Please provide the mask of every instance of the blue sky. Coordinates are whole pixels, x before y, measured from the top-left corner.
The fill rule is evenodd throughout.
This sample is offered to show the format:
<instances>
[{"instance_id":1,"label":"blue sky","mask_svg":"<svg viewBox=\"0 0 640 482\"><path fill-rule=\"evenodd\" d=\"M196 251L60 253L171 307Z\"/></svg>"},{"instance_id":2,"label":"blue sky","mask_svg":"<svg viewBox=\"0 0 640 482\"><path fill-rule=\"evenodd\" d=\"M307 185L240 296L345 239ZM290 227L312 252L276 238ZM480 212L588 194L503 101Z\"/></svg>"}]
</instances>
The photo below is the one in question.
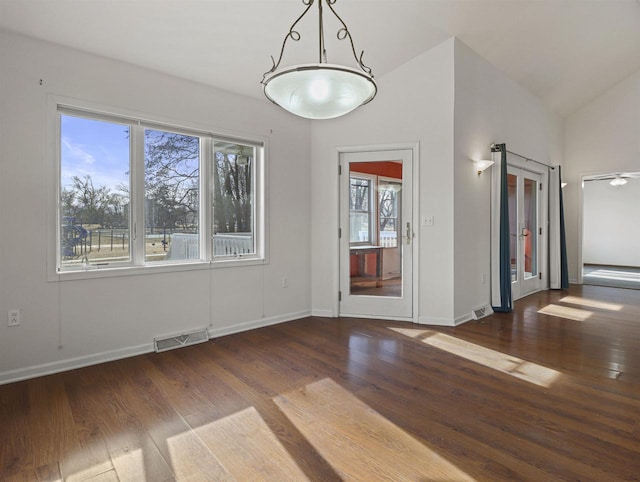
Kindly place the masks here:
<instances>
[{"instance_id":1,"label":"blue sky","mask_svg":"<svg viewBox=\"0 0 640 482\"><path fill-rule=\"evenodd\" d=\"M66 115L61 115L61 187L69 187L73 176L83 177L87 174L91 176L95 187L106 186L115 192L118 185L122 183L129 185L129 143L128 126Z\"/></svg>"}]
</instances>

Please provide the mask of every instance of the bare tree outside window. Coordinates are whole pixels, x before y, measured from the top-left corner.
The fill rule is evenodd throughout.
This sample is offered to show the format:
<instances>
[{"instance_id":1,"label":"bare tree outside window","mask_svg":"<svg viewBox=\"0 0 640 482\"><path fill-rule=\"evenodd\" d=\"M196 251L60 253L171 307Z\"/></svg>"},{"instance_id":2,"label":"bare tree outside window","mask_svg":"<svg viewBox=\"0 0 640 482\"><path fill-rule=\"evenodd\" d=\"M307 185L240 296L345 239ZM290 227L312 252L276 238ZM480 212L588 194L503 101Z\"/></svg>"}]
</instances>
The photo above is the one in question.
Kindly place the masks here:
<instances>
[{"instance_id":1,"label":"bare tree outside window","mask_svg":"<svg viewBox=\"0 0 640 482\"><path fill-rule=\"evenodd\" d=\"M214 218L213 234L214 242L214 256L235 256L255 253L254 230L254 213L253 184L255 152L255 147L221 142L214 145L214 160L213 210Z\"/></svg>"}]
</instances>

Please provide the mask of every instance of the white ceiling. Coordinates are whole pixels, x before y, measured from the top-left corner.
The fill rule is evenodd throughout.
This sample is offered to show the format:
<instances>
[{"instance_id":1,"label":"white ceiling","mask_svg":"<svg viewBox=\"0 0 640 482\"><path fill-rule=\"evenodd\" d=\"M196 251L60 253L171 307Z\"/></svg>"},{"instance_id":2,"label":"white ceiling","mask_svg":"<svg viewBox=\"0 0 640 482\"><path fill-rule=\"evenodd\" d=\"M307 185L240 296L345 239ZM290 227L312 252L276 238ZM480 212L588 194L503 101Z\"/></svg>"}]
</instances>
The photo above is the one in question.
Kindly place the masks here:
<instances>
[{"instance_id":1,"label":"white ceiling","mask_svg":"<svg viewBox=\"0 0 640 482\"><path fill-rule=\"evenodd\" d=\"M359 52L364 49L364 60L377 78L452 36L456 36L499 69L539 97L558 114L566 116L640 68L640 0L338 0L334 6L349 28ZM271 68L270 54L277 59L284 36L305 7L300 0L0 0L0 28L135 64L257 98L263 98L259 82L263 73ZM287 43L283 65L317 61L317 13L315 6L298 25L302 40ZM325 6L325 31L329 63L348 62L349 46L334 39L337 25Z\"/></svg>"}]
</instances>

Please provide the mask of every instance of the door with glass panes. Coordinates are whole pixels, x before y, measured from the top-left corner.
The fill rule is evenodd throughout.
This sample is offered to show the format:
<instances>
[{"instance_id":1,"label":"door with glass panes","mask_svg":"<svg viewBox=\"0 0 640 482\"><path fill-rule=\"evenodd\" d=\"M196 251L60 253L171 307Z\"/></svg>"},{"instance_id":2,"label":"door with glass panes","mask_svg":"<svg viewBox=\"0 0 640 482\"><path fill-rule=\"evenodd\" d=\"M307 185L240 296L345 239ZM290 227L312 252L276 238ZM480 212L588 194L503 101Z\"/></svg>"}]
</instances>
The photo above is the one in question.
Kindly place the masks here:
<instances>
[{"instance_id":1,"label":"door with glass panes","mask_svg":"<svg viewBox=\"0 0 640 482\"><path fill-rule=\"evenodd\" d=\"M342 153L340 157L341 170L340 181L340 316L354 316L412 318L412 263L413 249L412 208L412 150L398 150L391 151Z\"/></svg>"},{"instance_id":2,"label":"door with glass panes","mask_svg":"<svg viewBox=\"0 0 640 482\"><path fill-rule=\"evenodd\" d=\"M508 171L509 212L512 295L514 300L540 289L541 283L541 263L542 230L541 221L541 175L529 171L509 166Z\"/></svg>"}]
</instances>

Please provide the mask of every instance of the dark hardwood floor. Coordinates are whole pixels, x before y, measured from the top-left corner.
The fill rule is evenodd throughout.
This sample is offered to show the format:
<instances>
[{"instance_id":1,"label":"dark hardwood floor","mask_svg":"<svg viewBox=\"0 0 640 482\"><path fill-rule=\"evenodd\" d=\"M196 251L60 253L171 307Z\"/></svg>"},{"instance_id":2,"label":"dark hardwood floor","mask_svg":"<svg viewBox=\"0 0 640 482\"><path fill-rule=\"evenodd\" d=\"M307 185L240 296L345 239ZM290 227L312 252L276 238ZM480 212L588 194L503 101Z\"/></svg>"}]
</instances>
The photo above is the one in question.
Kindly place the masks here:
<instances>
[{"instance_id":1,"label":"dark hardwood floor","mask_svg":"<svg viewBox=\"0 0 640 482\"><path fill-rule=\"evenodd\" d=\"M640 291L590 286L572 286L570 290L538 293L517 302L512 314L498 314L451 329L373 320L309 318L221 338L202 344L159 354L151 354L16 383L0 386L0 481L105 480L157 481L174 480L409 480L432 481L475 480L588 481L640 480Z\"/></svg>"}]
</instances>

